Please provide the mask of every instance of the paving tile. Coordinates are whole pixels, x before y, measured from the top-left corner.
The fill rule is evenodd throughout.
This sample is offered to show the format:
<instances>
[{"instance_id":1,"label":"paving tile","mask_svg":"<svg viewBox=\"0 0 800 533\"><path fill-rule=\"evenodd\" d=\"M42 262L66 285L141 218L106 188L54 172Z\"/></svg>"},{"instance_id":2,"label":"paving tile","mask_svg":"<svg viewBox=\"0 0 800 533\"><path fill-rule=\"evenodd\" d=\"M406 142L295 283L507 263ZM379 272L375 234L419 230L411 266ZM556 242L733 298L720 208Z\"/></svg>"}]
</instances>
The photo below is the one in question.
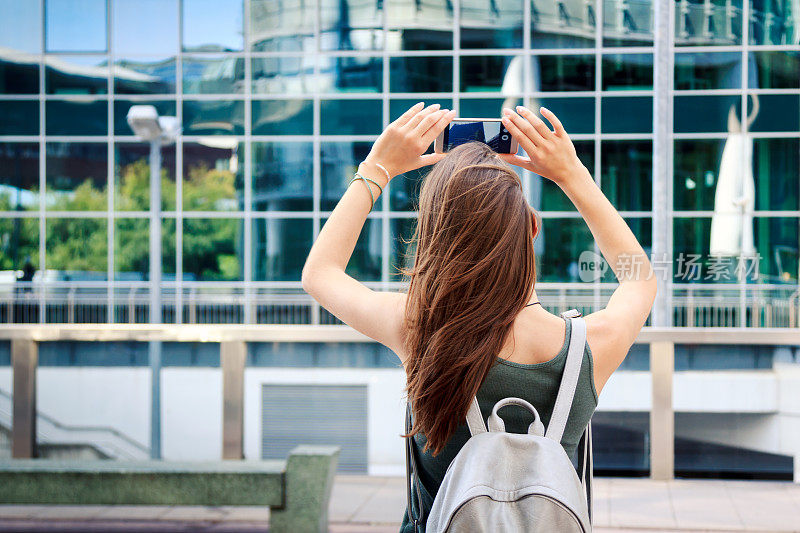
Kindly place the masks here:
<instances>
[{"instance_id":1,"label":"paving tile","mask_svg":"<svg viewBox=\"0 0 800 533\"><path fill-rule=\"evenodd\" d=\"M638 479L620 479L612 479L610 490L609 499L610 519L608 524L612 527L641 528L676 528L677 524L671 504L669 492L666 482Z\"/></svg>"},{"instance_id":2,"label":"paving tile","mask_svg":"<svg viewBox=\"0 0 800 533\"><path fill-rule=\"evenodd\" d=\"M47 506L43 506L41 510L32 516L32 518L39 519L53 520L58 519L93 519L103 512L105 506L93 505L51 505Z\"/></svg>"},{"instance_id":3,"label":"paving tile","mask_svg":"<svg viewBox=\"0 0 800 533\"><path fill-rule=\"evenodd\" d=\"M742 530L745 526L741 519L724 483L677 480L668 484L672 504L678 527L685 528L697 528L723 530Z\"/></svg>"},{"instance_id":4,"label":"paving tile","mask_svg":"<svg viewBox=\"0 0 800 533\"><path fill-rule=\"evenodd\" d=\"M219 521L224 519L227 514L223 508L219 507L187 506L172 506L163 514L159 516L159 520L172 521Z\"/></svg>"},{"instance_id":5,"label":"paving tile","mask_svg":"<svg viewBox=\"0 0 800 533\"><path fill-rule=\"evenodd\" d=\"M4 519L21 518L27 518L35 516L47 509L48 506L38 505L2 504L0 507L0 518Z\"/></svg>"},{"instance_id":6,"label":"paving tile","mask_svg":"<svg viewBox=\"0 0 800 533\"><path fill-rule=\"evenodd\" d=\"M797 508L796 500L789 489L795 490L790 482L779 483L750 481L746 482L738 481L731 481L726 484L730 497L738 512L745 527L750 530L769 531L800 531L800 513Z\"/></svg>"},{"instance_id":7,"label":"paving tile","mask_svg":"<svg viewBox=\"0 0 800 533\"><path fill-rule=\"evenodd\" d=\"M402 483L389 482L376 489L372 495L356 512L351 520L354 523L380 524L395 523L400 524L405 510L407 497Z\"/></svg>"},{"instance_id":8,"label":"paving tile","mask_svg":"<svg viewBox=\"0 0 800 533\"><path fill-rule=\"evenodd\" d=\"M602 478L594 478L593 489L593 513L594 511L593 523L597 526L603 527L610 524L610 489L611 483L610 479Z\"/></svg>"},{"instance_id":9,"label":"paving tile","mask_svg":"<svg viewBox=\"0 0 800 533\"><path fill-rule=\"evenodd\" d=\"M168 506L132 505L110 505L102 507L101 511L93 518L105 520L154 520L158 519L166 513L172 507Z\"/></svg>"},{"instance_id":10,"label":"paving tile","mask_svg":"<svg viewBox=\"0 0 800 533\"><path fill-rule=\"evenodd\" d=\"M386 483L385 478L379 478L370 482L369 478L362 476L336 476L329 505L329 522L351 522L356 514L374 495L377 490Z\"/></svg>"}]
</instances>

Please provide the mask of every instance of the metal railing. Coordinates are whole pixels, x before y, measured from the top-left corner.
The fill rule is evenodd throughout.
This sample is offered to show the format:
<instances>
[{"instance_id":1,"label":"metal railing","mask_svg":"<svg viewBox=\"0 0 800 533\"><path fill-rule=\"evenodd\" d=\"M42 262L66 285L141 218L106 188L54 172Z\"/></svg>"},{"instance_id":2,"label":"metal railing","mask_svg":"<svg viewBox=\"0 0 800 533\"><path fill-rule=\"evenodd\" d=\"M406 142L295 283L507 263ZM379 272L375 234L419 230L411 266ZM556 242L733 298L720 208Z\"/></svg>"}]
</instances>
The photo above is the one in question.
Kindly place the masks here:
<instances>
[{"instance_id":1,"label":"metal railing","mask_svg":"<svg viewBox=\"0 0 800 533\"><path fill-rule=\"evenodd\" d=\"M229 284L196 284L183 287L179 290L173 287L163 287L161 297L163 322L171 324L268 324L291 325L338 325L340 321L321 307L299 287L277 288L251 287ZM45 284L26 283L0 284L0 323L11 324L57 323L76 324L106 323L119 324L149 324L150 308L149 286L142 284L121 285L115 284L62 282ZM800 327L800 295L797 285L753 284L746 285L697 283L672 285L672 325L676 327L722 327L789 328ZM574 307L585 314L603 309L615 288L616 284L538 283L535 289L545 306L553 312ZM406 290L402 284L393 283L388 290Z\"/></svg>"}]
</instances>

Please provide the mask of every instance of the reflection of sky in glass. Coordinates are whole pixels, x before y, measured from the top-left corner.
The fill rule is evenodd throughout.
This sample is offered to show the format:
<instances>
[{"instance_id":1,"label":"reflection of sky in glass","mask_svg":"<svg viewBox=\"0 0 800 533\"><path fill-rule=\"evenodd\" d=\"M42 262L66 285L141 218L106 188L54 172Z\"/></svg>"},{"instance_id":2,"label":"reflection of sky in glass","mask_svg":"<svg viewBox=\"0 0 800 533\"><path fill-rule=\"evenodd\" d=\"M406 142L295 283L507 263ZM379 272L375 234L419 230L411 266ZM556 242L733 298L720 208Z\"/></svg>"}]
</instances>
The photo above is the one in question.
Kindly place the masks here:
<instances>
[{"instance_id":1,"label":"reflection of sky in glass","mask_svg":"<svg viewBox=\"0 0 800 533\"><path fill-rule=\"evenodd\" d=\"M183 50L188 51L208 50L219 51L237 51L242 49L243 35L243 11L242 0L183 0Z\"/></svg>"},{"instance_id":2,"label":"reflection of sky in glass","mask_svg":"<svg viewBox=\"0 0 800 533\"><path fill-rule=\"evenodd\" d=\"M71 51L103 51L107 50L106 27L106 0L48 0L46 4L46 41L47 50L52 52Z\"/></svg>"},{"instance_id":3,"label":"reflection of sky in glass","mask_svg":"<svg viewBox=\"0 0 800 533\"><path fill-rule=\"evenodd\" d=\"M4 21L0 33L0 46L35 53L41 51L41 18L39 2L35 2L15 0L0 0L0 21ZM13 21L12 25L6 21Z\"/></svg>"},{"instance_id":4,"label":"reflection of sky in glass","mask_svg":"<svg viewBox=\"0 0 800 533\"><path fill-rule=\"evenodd\" d=\"M177 52L177 41L178 37L176 29L178 22L177 0L116 0L113 4L113 26L112 35L115 54L152 54L173 53Z\"/></svg>"}]
</instances>

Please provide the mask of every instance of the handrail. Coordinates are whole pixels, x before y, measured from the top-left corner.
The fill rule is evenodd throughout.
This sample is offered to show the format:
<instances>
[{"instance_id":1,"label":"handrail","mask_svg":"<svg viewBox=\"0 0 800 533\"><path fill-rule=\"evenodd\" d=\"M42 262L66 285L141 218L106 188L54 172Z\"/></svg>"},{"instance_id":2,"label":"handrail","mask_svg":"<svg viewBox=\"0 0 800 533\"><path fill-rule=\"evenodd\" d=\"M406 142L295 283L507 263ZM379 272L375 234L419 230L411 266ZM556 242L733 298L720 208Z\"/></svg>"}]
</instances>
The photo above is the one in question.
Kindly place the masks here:
<instances>
[{"instance_id":1,"label":"handrail","mask_svg":"<svg viewBox=\"0 0 800 533\"><path fill-rule=\"evenodd\" d=\"M231 341L254 342L376 342L347 325L257 325L235 324L162 324L0 324L0 340L27 339L43 342L52 341L85 341L100 342L125 341L144 342L154 340L165 342L222 342ZM647 344L655 342L669 342L677 344L739 344L762 345L800 345L800 328L681 327L648 327L642 329L635 342L639 344Z\"/></svg>"},{"instance_id":2,"label":"handrail","mask_svg":"<svg viewBox=\"0 0 800 533\"><path fill-rule=\"evenodd\" d=\"M60 430L67 432L101 432L111 434L143 453L148 458L150 454L150 448L112 427L106 426L93 426L73 425L65 424L42 412L37 410L36 417L40 419ZM0 388L0 395L13 402L12 395ZM92 445L92 443L87 443L87 445Z\"/></svg>"}]
</instances>

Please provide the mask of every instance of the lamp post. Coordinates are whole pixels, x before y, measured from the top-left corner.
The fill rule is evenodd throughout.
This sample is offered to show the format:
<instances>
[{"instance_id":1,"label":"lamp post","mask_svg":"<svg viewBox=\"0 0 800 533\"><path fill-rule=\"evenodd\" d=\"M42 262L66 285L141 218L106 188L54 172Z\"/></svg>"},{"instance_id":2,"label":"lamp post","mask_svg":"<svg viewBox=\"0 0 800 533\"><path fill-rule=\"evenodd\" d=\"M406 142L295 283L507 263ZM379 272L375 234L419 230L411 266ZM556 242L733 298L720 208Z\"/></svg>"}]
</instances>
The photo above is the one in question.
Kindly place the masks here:
<instances>
[{"instance_id":1,"label":"lamp post","mask_svg":"<svg viewBox=\"0 0 800 533\"><path fill-rule=\"evenodd\" d=\"M150 254L149 275L150 313L149 322L155 324L162 323L161 279L162 275L161 192L161 149L163 145L174 141L180 131L180 125L176 117L159 117L156 108L151 105L135 105L130 108L127 117L127 122L138 138L150 144L150 153L149 158L150 176L149 245ZM149 341L149 360L152 378L151 395L151 457L158 460L161 456L161 420L160 395L161 341Z\"/></svg>"}]
</instances>

